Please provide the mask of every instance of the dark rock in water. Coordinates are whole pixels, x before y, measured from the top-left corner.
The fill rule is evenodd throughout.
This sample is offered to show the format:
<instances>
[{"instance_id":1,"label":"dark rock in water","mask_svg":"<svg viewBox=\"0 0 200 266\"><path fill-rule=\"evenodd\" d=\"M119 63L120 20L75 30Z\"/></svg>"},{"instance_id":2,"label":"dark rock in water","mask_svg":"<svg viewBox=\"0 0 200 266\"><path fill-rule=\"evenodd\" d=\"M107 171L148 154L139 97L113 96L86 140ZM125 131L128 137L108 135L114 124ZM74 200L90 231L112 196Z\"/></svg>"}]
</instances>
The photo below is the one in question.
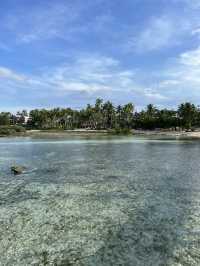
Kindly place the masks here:
<instances>
[{"instance_id":1,"label":"dark rock in water","mask_svg":"<svg viewBox=\"0 0 200 266\"><path fill-rule=\"evenodd\" d=\"M26 169L24 166L12 166L11 168L11 172L15 175L19 175L23 173Z\"/></svg>"}]
</instances>

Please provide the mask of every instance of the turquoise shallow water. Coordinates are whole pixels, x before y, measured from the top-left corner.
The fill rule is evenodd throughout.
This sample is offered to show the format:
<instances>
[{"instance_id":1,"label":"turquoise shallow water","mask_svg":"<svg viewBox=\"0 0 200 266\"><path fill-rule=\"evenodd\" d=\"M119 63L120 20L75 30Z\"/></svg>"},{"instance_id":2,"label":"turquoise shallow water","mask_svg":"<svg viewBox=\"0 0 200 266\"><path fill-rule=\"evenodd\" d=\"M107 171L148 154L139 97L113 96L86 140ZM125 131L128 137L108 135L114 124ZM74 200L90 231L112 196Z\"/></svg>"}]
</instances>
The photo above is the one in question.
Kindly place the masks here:
<instances>
[{"instance_id":1,"label":"turquoise shallow water","mask_svg":"<svg viewBox=\"0 0 200 266\"><path fill-rule=\"evenodd\" d=\"M71 137L54 139L8 138L0 138L0 265L148 265L200 265L200 142L193 140L162 140L128 137L105 137ZM13 176L10 172L10 167L13 163L26 166L27 170L23 175Z\"/></svg>"}]
</instances>

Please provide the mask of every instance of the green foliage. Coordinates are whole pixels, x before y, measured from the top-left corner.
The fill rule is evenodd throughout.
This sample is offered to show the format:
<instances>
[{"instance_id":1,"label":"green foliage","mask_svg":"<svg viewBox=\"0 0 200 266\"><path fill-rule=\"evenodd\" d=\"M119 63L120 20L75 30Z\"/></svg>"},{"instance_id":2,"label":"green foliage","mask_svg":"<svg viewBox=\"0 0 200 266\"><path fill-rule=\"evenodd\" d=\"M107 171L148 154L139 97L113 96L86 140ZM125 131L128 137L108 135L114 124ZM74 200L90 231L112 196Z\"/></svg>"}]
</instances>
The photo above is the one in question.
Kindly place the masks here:
<instances>
[{"instance_id":1,"label":"green foliage","mask_svg":"<svg viewBox=\"0 0 200 266\"><path fill-rule=\"evenodd\" d=\"M146 129L150 130L159 129L191 129L194 127L200 127L200 109L193 104L187 102L180 105L177 111L166 109L159 110L152 104L147 105L146 109L139 112L134 112L134 106L132 103L128 103L122 106L114 106L112 102L108 101L104 102L102 99L98 98L94 105L88 104L85 109L78 110L74 110L70 108L55 108L50 110L42 109L41 110L37 109L31 111L29 115L30 117L27 124L25 123L28 114L26 110L18 112L17 116L12 115L9 113L0 113L0 125L7 126L11 124L24 125L26 124L26 129L57 130L87 129L98 130L108 130L116 134L123 134L127 133L132 129ZM5 128L1 131L13 131L13 129L7 129Z\"/></svg>"},{"instance_id":2,"label":"green foliage","mask_svg":"<svg viewBox=\"0 0 200 266\"><path fill-rule=\"evenodd\" d=\"M134 117L135 124L135 128L147 129L152 130L158 128L167 129L172 128L176 129L179 125L179 119L176 111L172 110L165 109L159 110L156 108L151 104L150 103L147 107L146 111L142 110L140 113L136 113Z\"/></svg>"},{"instance_id":3,"label":"green foliage","mask_svg":"<svg viewBox=\"0 0 200 266\"><path fill-rule=\"evenodd\" d=\"M3 112L1 113L0 114L0 126L9 125L10 123L11 114L8 112Z\"/></svg>"},{"instance_id":4,"label":"green foliage","mask_svg":"<svg viewBox=\"0 0 200 266\"><path fill-rule=\"evenodd\" d=\"M18 126L14 125L16 126L0 126L0 136L6 136L15 135L21 133L25 133L26 131L24 127Z\"/></svg>"},{"instance_id":5,"label":"green foliage","mask_svg":"<svg viewBox=\"0 0 200 266\"><path fill-rule=\"evenodd\" d=\"M178 108L178 113L181 120L181 126L186 128L187 129L191 129L191 128L194 123L195 119L197 115L197 110L194 104L192 104L188 102L187 102L183 104L181 104Z\"/></svg>"},{"instance_id":6,"label":"green foliage","mask_svg":"<svg viewBox=\"0 0 200 266\"><path fill-rule=\"evenodd\" d=\"M117 135L128 135L132 133L130 128L113 128L115 129L111 129L107 132L110 134Z\"/></svg>"},{"instance_id":7,"label":"green foliage","mask_svg":"<svg viewBox=\"0 0 200 266\"><path fill-rule=\"evenodd\" d=\"M120 105L116 107L109 101L105 102L101 99L97 99L95 105L88 104L85 109L79 111L68 108L66 109L60 109L58 108L50 110L33 110L30 114L32 118L31 122L29 126L33 128L44 129L68 129L81 128L98 130L101 129L106 129L121 134L122 130L126 130L136 128L153 130L156 129L176 129L181 127L187 129L189 129L194 126L200 126L200 112L193 104L189 103L181 104L177 111L165 109L159 110L152 104L147 105L146 109L138 113L134 111L134 106L131 102L122 106Z\"/></svg>"}]
</instances>

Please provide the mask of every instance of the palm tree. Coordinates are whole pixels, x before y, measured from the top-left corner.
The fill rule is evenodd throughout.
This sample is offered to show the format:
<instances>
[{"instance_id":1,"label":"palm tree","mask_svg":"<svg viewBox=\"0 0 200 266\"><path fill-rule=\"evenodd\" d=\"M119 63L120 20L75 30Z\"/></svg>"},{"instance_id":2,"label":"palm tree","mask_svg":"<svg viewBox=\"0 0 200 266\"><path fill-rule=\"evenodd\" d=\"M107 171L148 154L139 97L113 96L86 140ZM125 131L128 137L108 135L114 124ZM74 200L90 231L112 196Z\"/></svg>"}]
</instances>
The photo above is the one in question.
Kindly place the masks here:
<instances>
[{"instance_id":1,"label":"palm tree","mask_svg":"<svg viewBox=\"0 0 200 266\"><path fill-rule=\"evenodd\" d=\"M126 128L130 128L133 120L133 116L134 106L132 103L129 103L125 105L122 110L123 112L123 119L125 123L125 125L124 125Z\"/></svg>"},{"instance_id":2,"label":"palm tree","mask_svg":"<svg viewBox=\"0 0 200 266\"><path fill-rule=\"evenodd\" d=\"M110 101L106 101L108 102L104 103L103 108L104 124L104 128L113 128L114 124L115 113L115 109L113 105Z\"/></svg>"},{"instance_id":3,"label":"palm tree","mask_svg":"<svg viewBox=\"0 0 200 266\"><path fill-rule=\"evenodd\" d=\"M103 126L103 100L99 98L96 101L94 109L93 117L95 125L96 130L97 129L101 129Z\"/></svg>"},{"instance_id":4,"label":"palm tree","mask_svg":"<svg viewBox=\"0 0 200 266\"><path fill-rule=\"evenodd\" d=\"M182 103L178 108L178 114L181 121L182 126L186 128L187 129L191 129L192 125L193 121L194 122L196 114L197 114L197 110L194 104L192 104L188 102L184 103Z\"/></svg>"},{"instance_id":5,"label":"palm tree","mask_svg":"<svg viewBox=\"0 0 200 266\"><path fill-rule=\"evenodd\" d=\"M152 117L156 114L157 109L155 108L153 104L149 104L148 106L147 104L147 114Z\"/></svg>"}]
</instances>

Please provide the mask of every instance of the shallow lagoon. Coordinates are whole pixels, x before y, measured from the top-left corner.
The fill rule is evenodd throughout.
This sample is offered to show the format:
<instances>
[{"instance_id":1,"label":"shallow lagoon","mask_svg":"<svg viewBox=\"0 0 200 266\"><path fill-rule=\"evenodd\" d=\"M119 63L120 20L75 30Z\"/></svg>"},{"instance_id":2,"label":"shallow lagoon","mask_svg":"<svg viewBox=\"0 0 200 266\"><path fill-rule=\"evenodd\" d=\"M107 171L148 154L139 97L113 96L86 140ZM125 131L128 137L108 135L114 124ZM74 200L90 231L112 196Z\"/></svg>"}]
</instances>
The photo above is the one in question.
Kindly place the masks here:
<instances>
[{"instance_id":1,"label":"shallow lagoon","mask_svg":"<svg viewBox=\"0 0 200 266\"><path fill-rule=\"evenodd\" d=\"M126 265L178 265L200 265L200 142L195 140L159 139L161 140L132 137L80 137L42 139L22 138L0 138L0 265ZM19 176L10 175L10 167L13 163L27 166L27 172Z\"/></svg>"}]
</instances>

